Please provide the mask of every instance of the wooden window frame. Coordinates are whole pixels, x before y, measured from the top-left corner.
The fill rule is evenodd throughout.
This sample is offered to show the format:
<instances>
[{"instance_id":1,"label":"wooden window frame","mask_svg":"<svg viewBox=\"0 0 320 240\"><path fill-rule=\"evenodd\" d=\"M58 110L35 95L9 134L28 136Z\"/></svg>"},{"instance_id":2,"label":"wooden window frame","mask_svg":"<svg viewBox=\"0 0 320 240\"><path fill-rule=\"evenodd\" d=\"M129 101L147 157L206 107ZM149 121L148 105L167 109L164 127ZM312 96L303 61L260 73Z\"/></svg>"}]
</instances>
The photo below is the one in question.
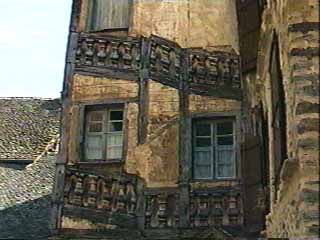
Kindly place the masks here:
<instances>
[{"instance_id":1,"label":"wooden window frame","mask_svg":"<svg viewBox=\"0 0 320 240\"><path fill-rule=\"evenodd\" d=\"M82 104L80 106L79 141L78 139L79 151L79 164L105 164L124 163L126 159L127 153L127 144L128 140L127 138L128 134L127 119L127 101L100 101L102 102L97 102ZM111 110L123 110L123 128L122 133L123 137L122 141L122 157L118 159L113 159L107 160L106 157L102 160L87 160L85 154L85 142L87 126L86 121L86 113L95 109L104 109L109 112ZM107 122L106 125L110 125Z\"/></svg>"},{"instance_id":2,"label":"wooden window frame","mask_svg":"<svg viewBox=\"0 0 320 240\"><path fill-rule=\"evenodd\" d=\"M205 113L197 113L191 114L188 123L190 130L189 137L189 148L193 150L191 150L189 156L189 167L191 175L192 182L202 182L202 181L206 182L211 181L211 182L220 181L238 181L241 177L241 161L240 138L240 112L230 111L225 112ZM233 121L233 130L234 142L235 160L234 165L235 173L233 177L216 177L216 170L214 170L214 175L212 175L212 178L195 178L194 173L194 127L196 122L204 122L202 121L217 122ZM214 165L216 164L216 160L212 160Z\"/></svg>"}]
</instances>

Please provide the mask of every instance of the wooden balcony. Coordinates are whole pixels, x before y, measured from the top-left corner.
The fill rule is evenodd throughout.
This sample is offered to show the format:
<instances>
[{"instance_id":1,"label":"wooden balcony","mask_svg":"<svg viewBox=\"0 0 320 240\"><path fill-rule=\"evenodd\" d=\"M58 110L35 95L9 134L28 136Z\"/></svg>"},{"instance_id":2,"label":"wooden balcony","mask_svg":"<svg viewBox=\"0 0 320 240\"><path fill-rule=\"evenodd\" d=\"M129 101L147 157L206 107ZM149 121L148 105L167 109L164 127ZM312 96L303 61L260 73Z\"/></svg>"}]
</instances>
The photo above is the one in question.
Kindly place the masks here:
<instances>
[{"instance_id":1,"label":"wooden balcony","mask_svg":"<svg viewBox=\"0 0 320 240\"><path fill-rule=\"evenodd\" d=\"M219 51L209 51L202 49L188 49L182 48L174 42L156 36L135 38L130 37L126 38L80 34L76 53L75 72L82 74L128 80L138 81L142 79L146 80L151 79L189 93L241 100L240 60L238 55L227 52Z\"/></svg>"}]
</instances>

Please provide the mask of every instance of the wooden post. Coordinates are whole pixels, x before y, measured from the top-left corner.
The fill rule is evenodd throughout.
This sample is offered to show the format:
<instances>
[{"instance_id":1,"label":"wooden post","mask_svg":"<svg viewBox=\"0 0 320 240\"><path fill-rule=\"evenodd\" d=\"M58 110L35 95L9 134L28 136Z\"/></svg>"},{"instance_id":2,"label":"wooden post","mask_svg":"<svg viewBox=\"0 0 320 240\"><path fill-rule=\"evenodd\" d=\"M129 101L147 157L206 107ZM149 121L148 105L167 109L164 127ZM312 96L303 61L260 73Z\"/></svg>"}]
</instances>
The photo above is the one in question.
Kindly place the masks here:
<instances>
[{"instance_id":1,"label":"wooden post","mask_svg":"<svg viewBox=\"0 0 320 240\"><path fill-rule=\"evenodd\" d=\"M189 147L190 141L189 137L191 128L190 127L190 120L188 120L188 110L189 106L188 95L188 84L187 86L188 78L188 59L187 52L183 51L181 60L182 72L180 81L179 94L180 120L179 135L179 163L180 167L179 186L180 191L179 196L179 213L180 219L179 228L188 228L190 224L189 217L189 200L189 190L190 168L190 160Z\"/></svg>"},{"instance_id":2,"label":"wooden post","mask_svg":"<svg viewBox=\"0 0 320 240\"><path fill-rule=\"evenodd\" d=\"M72 10L69 31L68 43L66 55L66 60L64 76L63 89L61 94L62 102L61 122L60 133L60 145L56 166L54 184L52 198L51 226L50 226L52 233L56 234L61 227L61 218L63 203L65 169L67 162L68 147L67 149L69 134L69 124L70 120L69 113L72 100L71 99L72 82L74 70L75 54L77 47L78 38L78 34L76 31L80 6L80 0L73 0Z\"/></svg>"}]
</instances>

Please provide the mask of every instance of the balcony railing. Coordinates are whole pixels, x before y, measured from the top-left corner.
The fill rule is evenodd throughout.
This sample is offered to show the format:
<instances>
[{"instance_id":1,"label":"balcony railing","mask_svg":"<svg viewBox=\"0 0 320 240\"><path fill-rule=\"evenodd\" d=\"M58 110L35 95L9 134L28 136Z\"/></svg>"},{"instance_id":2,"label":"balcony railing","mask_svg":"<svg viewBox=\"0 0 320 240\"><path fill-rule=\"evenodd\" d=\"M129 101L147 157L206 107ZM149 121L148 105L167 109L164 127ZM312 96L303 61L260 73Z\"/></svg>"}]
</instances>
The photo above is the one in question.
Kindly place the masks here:
<instances>
[{"instance_id":1,"label":"balcony railing","mask_svg":"<svg viewBox=\"0 0 320 240\"><path fill-rule=\"evenodd\" d=\"M241 99L240 63L239 56L228 52L218 51L213 52L202 49L188 49L182 48L174 42L156 36L135 38L131 37L126 38L80 34L78 42L78 46L76 52L76 72L119 79L138 80L141 78L151 79L181 90L196 94L207 95L226 98L237 99Z\"/></svg>"}]
</instances>

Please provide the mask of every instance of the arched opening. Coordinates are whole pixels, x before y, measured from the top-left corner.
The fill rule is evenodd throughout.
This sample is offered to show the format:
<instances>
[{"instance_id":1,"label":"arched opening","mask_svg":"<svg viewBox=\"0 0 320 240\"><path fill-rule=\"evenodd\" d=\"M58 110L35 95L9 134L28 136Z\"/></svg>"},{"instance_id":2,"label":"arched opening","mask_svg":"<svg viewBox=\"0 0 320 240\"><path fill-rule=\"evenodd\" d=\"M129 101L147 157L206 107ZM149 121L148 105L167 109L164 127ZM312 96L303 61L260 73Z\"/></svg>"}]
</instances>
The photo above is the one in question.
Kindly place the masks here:
<instances>
[{"instance_id":1,"label":"arched opening","mask_svg":"<svg viewBox=\"0 0 320 240\"><path fill-rule=\"evenodd\" d=\"M280 57L278 38L276 34L274 34L274 38L272 44L270 63L269 71L271 80L271 86L272 116L271 123L273 134L273 139L270 139L273 146L273 152L269 154L273 154L273 164L274 168L273 171L275 183L275 196L274 200L278 199L277 198L276 193L278 189L280 182L280 173L284 160L288 158L287 151L287 138L286 131L287 127L286 116L286 106L284 86L282 74L281 70Z\"/></svg>"}]
</instances>

